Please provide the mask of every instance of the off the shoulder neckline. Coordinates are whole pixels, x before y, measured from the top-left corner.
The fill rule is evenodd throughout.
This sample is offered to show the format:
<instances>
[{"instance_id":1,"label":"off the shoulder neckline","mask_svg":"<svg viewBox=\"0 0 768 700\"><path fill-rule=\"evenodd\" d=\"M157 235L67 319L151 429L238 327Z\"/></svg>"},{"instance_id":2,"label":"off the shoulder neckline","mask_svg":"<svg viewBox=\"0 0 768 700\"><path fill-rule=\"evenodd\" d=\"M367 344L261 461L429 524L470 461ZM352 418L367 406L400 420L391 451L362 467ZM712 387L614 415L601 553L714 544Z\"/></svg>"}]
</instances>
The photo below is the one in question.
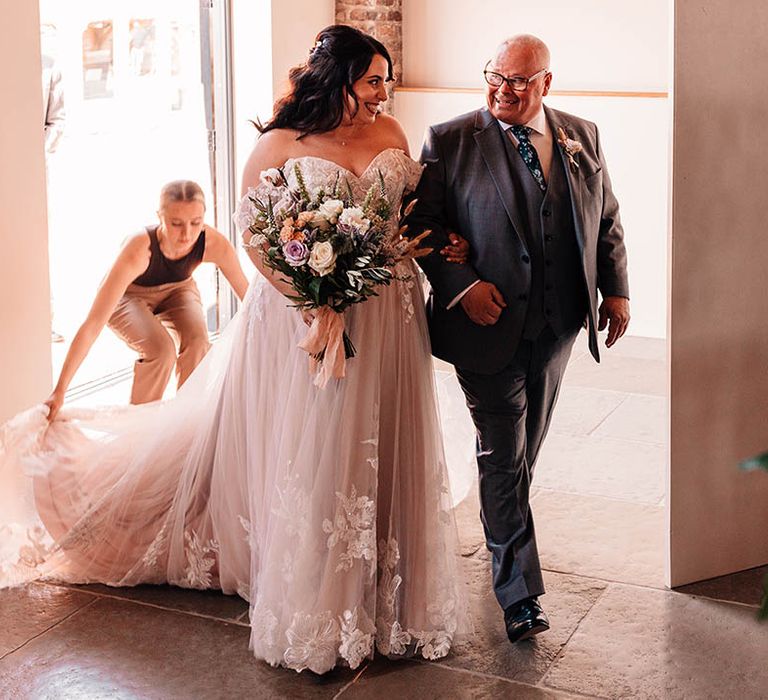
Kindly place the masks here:
<instances>
[{"instance_id":1,"label":"off the shoulder neckline","mask_svg":"<svg viewBox=\"0 0 768 700\"><path fill-rule=\"evenodd\" d=\"M319 156L307 155L287 159L284 165L285 168L289 163L305 160L314 160L327 163L351 175L358 181L364 178L367 173L372 169L374 165L383 155L393 151L400 154L404 158L411 160L402 149L395 147L389 147L381 151L374 156L364 170L359 175L353 171L331 160Z\"/></svg>"}]
</instances>

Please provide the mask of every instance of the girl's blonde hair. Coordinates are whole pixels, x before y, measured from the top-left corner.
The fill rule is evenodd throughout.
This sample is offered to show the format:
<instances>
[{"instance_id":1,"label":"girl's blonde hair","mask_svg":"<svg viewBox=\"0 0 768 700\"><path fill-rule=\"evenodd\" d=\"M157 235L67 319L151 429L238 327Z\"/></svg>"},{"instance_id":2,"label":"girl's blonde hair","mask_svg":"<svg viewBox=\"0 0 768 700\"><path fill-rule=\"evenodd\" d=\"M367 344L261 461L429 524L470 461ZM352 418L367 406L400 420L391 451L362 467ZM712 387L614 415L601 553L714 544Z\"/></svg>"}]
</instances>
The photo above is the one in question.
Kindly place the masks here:
<instances>
[{"instance_id":1,"label":"girl's blonde hair","mask_svg":"<svg viewBox=\"0 0 768 700\"><path fill-rule=\"evenodd\" d=\"M200 201L205 208L205 197L202 189L196 182L189 180L176 180L168 183L162 187L160 195L160 203L159 207L160 211L164 210L167 204L177 202L181 202Z\"/></svg>"}]
</instances>

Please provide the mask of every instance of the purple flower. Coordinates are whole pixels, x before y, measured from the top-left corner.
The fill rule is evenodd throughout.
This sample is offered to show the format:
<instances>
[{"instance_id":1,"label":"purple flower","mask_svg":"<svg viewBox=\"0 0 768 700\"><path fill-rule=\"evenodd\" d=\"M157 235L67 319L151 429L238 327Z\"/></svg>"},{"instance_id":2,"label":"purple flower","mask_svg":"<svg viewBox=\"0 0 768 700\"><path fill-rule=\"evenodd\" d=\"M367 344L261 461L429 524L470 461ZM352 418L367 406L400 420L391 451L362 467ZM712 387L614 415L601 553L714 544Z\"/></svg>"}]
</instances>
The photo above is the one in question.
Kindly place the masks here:
<instances>
[{"instance_id":1,"label":"purple flower","mask_svg":"<svg viewBox=\"0 0 768 700\"><path fill-rule=\"evenodd\" d=\"M293 267L299 267L306 263L309 258L309 251L305 243L298 240L292 240L287 242L281 247L287 263Z\"/></svg>"}]
</instances>

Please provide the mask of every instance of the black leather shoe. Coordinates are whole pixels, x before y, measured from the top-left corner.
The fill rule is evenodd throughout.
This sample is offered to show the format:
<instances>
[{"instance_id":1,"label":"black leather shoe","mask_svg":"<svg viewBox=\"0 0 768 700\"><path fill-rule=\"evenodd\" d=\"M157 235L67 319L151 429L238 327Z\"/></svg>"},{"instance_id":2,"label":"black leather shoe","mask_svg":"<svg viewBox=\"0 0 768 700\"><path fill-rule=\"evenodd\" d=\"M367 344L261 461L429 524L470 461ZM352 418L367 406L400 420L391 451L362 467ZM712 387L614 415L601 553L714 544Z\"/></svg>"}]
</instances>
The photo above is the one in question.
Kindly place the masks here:
<instances>
[{"instance_id":1,"label":"black leather shoe","mask_svg":"<svg viewBox=\"0 0 768 700\"><path fill-rule=\"evenodd\" d=\"M536 597L532 597L523 600L511 606L505 610L504 615L508 638L513 643L527 639L550 628L548 617L543 611Z\"/></svg>"}]
</instances>

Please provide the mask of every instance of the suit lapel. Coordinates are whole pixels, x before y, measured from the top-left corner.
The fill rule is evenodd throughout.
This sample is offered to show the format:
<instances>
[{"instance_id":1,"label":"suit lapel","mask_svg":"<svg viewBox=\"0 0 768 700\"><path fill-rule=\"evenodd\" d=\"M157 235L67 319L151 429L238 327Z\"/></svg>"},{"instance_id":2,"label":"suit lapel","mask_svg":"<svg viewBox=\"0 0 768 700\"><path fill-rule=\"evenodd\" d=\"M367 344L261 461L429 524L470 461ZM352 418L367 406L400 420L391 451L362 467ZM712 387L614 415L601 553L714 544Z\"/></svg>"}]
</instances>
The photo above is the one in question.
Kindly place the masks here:
<instances>
[{"instance_id":1,"label":"suit lapel","mask_svg":"<svg viewBox=\"0 0 768 700\"><path fill-rule=\"evenodd\" d=\"M481 110L476 117L474 138L492 178L507 215L523 247L527 249L525 242L523 224L519 214L522 205L517 199L504 144L499 140L504 137L497 122L488 110Z\"/></svg>"},{"instance_id":2,"label":"suit lapel","mask_svg":"<svg viewBox=\"0 0 768 700\"><path fill-rule=\"evenodd\" d=\"M568 157L558 142L558 128L562 128L568 136L572 137L572 132L566 120L545 105L544 111L553 135L553 148L557 158L559 154L565 172L572 204L577 243L582 254L584 250L584 242L582 196L582 177L579 169L572 169Z\"/></svg>"}]
</instances>

